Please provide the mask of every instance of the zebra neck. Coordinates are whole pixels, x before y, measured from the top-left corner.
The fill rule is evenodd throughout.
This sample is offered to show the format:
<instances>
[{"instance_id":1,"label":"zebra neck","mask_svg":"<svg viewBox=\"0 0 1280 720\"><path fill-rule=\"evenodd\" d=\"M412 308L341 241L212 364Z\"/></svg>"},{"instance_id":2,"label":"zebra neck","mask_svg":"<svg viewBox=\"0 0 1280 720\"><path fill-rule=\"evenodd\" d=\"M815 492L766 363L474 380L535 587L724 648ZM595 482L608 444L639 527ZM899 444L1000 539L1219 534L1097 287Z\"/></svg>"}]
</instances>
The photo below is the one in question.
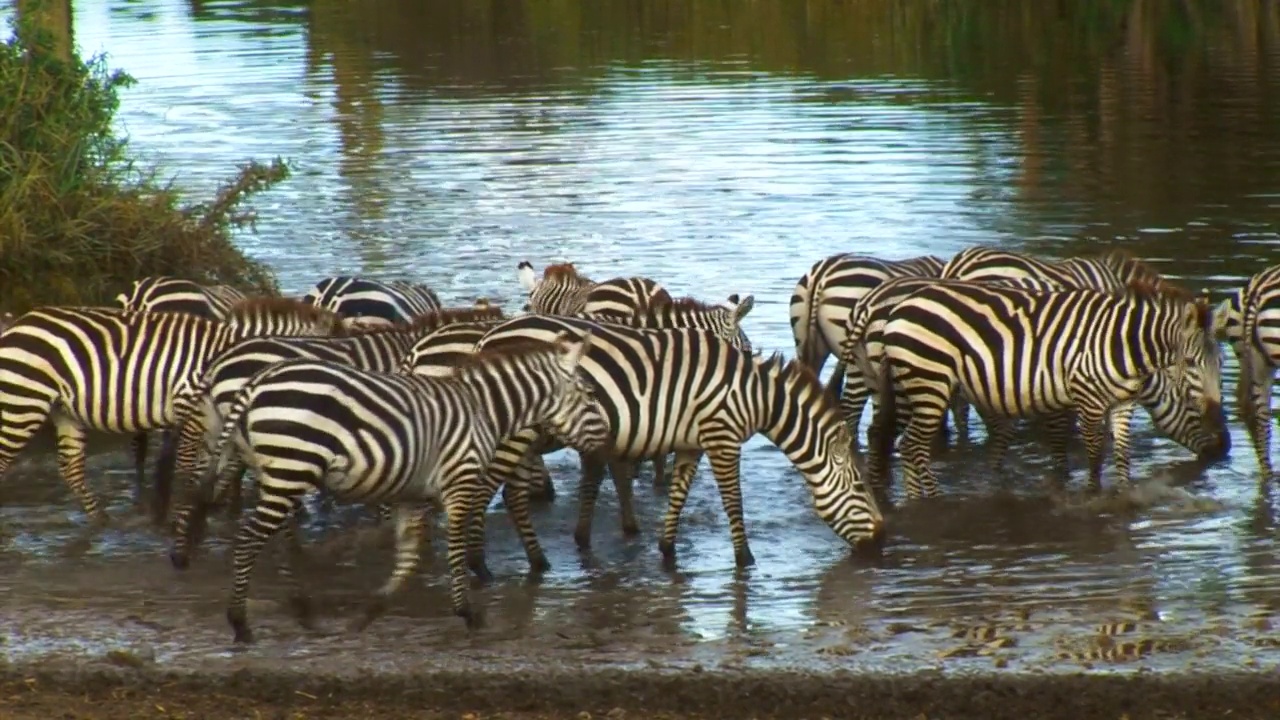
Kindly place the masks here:
<instances>
[{"instance_id":1,"label":"zebra neck","mask_svg":"<svg viewBox=\"0 0 1280 720\"><path fill-rule=\"evenodd\" d=\"M756 412L757 430L778 447L799 470L807 476L810 470L818 465L824 456L819 444L826 433L823 423L829 421L829 415L816 403L806 400L801 389L781 378L760 377Z\"/></svg>"},{"instance_id":2,"label":"zebra neck","mask_svg":"<svg viewBox=\"0 0 1280 720\"><path fill-rule=\"evenodd\" d=\"M552 384L544 379L532 377L521 377L518 387L514 379L519 373L510 370L496 374L489 370L479 369L471 372L465 371L459 372L456 378L476 400L484 415L500 437L506 437L536 424L550 412L554 405L556 394ZM482 418L473 418L478 422ZM506 377L509 372L513 377Z\"/></svg>"}]
</instances>

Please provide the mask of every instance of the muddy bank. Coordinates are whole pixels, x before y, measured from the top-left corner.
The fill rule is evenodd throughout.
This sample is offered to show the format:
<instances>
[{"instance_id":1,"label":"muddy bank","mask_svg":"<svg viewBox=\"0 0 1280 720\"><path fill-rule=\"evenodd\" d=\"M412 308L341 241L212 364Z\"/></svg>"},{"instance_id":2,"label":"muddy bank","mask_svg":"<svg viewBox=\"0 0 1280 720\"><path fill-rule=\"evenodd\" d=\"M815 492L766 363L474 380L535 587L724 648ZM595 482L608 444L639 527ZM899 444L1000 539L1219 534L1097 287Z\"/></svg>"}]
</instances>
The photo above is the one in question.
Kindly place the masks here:
<instances>
[{"instance_id":1,"label":"muddy bank","mask_svg":"<svg viewBox=\"0 0 1280 720\"><path fill-rule=\"evenodd\" d=\"M510 660L486 660L426 656L417 672L402 674L316 674L303 668L280 669L249 662L240 668L198 673L111 666L111 660L42 663L39 667L6 666L0 669L0 705L6 718L245 717L341 717L376 711L380 717L593 717L962 718L1015 719L1036 718L1273 718L1280 714L1275 671L1228 675L1165 674L965 675L926 673L896 675L837 672L744 671L696 667L631 669L593 666L591 662L545 661L540 669L513 667Z\"/></svg>"}]
</instances>

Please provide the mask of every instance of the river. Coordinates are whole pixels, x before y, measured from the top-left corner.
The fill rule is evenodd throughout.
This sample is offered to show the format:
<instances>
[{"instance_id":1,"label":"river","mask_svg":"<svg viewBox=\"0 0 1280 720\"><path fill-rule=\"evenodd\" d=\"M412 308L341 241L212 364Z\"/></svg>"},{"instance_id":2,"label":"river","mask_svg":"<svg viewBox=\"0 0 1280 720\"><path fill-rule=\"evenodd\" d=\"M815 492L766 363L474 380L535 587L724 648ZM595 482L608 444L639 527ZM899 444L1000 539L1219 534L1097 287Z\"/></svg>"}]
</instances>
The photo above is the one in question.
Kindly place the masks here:
<instances>
[{"instance_id":1,"label":"river","mask_svg":"<svg viewBox=\"0 0 1280 720\"><path fill-rule=\"evenodd\" d=\"M422 279L453 305L481 296L520 303L515 264L572 261L591 278L646 274L677 292L717 301L737 292L757 298L744 326L758 348L792 352L787 303L795 283L816 260L846 250L893 258L929 253L945 256L980 242L1058 258L1121 246L1216 297L1280 258L1280 13L1273 2L865 2L757 0L574 3L515 0L107 1L75 3L76 43L136 77L117 116L135 150L194 198L206 198L246 160L285 156L295 175L255 200L258 232L242 234L243 248L275 269L284 292L301 293L322 276L342 273ZM705 463L684 516L679 574L662 572L655 542L665 497L639 482L642 537L623 540L610 490L601 500L592 555L580 557L570 539L577 458L551 456L563 495L534 517L554 568L539 586L523 585L524 559L500 508L490 522L495 585L486 589L495 644L566 643L625 662L672 653L698 662L859 664L903 669L949 663L1079 669L1061 654L1099 645L1095 625L1132 620L1129 636L1167 641L1140 661L1148 667L1237 667L1270 657L1266 618L1280 609L1275 500L1257 489L1255 460L1234 417L1231 461L1204 468L1172 442L1153 437L1143 415L1134 454L1140 509L1125 512L1078 497L1068 506L1048 500L1040 481L1049 468L1043 447L1028 435L1013 449L1008 487L991 481L977 425L974 447L949 451L937 463L945 497L895 514L884 561L858 564L814 515L800 477L768 442L753 440L743 459L746 522L758 566L735 574L726 521ZM126 451L106 440L90 466L119 523L86 552L67 555L81 515L56 478L48 447L32 450L0 491L7 635L0 654L15 659L147 642L162 662L200 664L224 658L231 637L220 612L229 577L217 554L177 580L163 555L163 540L130 516ZM420 581L367 636L365 663L397 662L397 645L452 647L466 635L449 613L439 538ZM319 539L314 587L328 608L349 607L387 565ZM268 603L252 606L264 657L351 654L364 641L339 635L300 645L301 631ZM1017 643L968 658L966 630L1003 623ZM281 585L264 569L253 588L256 598L277 596ZM149 624L125 620L150 613L170 618ZM1083 453L1076 448L1076 483L1083 485ZM1179 491L1173 499L1151 499L1166 485Z\"/></svg>"}]
</instances>

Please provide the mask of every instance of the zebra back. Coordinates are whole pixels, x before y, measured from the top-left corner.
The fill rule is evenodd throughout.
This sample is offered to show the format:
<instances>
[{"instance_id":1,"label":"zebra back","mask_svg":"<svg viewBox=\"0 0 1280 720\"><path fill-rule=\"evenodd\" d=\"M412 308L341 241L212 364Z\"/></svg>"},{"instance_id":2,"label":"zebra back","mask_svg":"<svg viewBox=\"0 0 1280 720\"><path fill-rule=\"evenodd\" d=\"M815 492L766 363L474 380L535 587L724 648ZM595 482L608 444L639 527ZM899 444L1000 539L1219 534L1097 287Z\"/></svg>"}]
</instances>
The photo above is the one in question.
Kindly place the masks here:
<instances>
[{"instance_id":1,"label":"zebra back","mask_svg":"<svg viewBox=\"0 0 1280 720\"><path fill-rule=\"evenodd\" d=\"M1029 278L1050 281L1067 288L1092 289L1102 291L1120 291L1131 283L1139 282L1159 288L1164 283L1160 275L1141 261L1122 251L1114 250L1091 257L1047 260L1025 254L1006 251L991 247L979 246L965 249L952 258L942 271L941 278L976 281L984 281L999 278Z\"/></svg>"},{"instance_id":2,"label":"zebra back","mask_svg":"<svg viewBox=\"0 0 1280 720\"><path fill-rule=\"evenodd\" d=\"M603 314L589 319L648 329L695 328L706 330L731 343L740 350L751 353L752 345L741 325L741 320L754 308L754 298L750 294L736 303L737 295L731 295L728 303L721 305L710 305L691 297L665 302L656 302L640 310L627 314Z\"/></svg>"},{"instance_id":3,"label":"zebra back","mask_svg":"<svg viewBox=\"0 0 1280 720\"><path fill-rule=\"evenodd\" d=\"M598 283L594 283L581 298L581 306L575 314L585 317L625 316L646 311L653 305L672 302L672 297L662 286L652 279L641 277L618 277Z\"/></svg>"},{"instance_id":4,"label":"zebra back","mask_svg":"<svg viewBox=\"0 0 1280 720\"><path fill-rule=\"evenodd\" d=\"M247 298L239 291L226 285L204 286L189 280L167 276L150 276L133 282L129 292L117 295L116 299L127 312L179 312L215 320L222 320L234 304Z\"/></svg>"},{"instance_id":5,"label":"zebra back","mask_svg":"<svg viewBox=\"0 0 1280 720\"><path fill-rule=\"evenodd\" d=\"M331 276L320 281L302 298L304 302L336 312L342 316L351 318L366 316L379 317L392 322L412 322L417 316L440 309L441 305L435 293L425 286L413 284L402 280L386 282L351 276Z\"/></svg>"}]
</instances>

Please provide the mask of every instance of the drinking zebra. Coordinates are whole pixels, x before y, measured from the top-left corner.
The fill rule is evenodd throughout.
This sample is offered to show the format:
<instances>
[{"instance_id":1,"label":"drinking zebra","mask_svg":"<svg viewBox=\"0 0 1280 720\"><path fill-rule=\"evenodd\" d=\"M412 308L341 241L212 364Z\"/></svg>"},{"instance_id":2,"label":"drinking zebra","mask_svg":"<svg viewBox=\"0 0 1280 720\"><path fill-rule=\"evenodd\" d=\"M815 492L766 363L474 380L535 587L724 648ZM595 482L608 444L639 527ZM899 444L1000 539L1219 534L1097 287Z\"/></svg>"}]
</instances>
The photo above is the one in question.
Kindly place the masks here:
<instances>
[{"instance_id":1,"label":"drinking zebra","mask_svg":"<svg viewBox=\"0 0 1280 720\"><path fill-rule=\"evenodd\" d=\"M816 374L820 373L828 357L838 351L844 339L844 328L846 319L861 297L884 280L897 277L938 277L945 262L936 256L922 256L901 260L885 260L852 253L844 253L831 256L814 264L798 282L790 300L790 320L796 347L796 357ZM845 369L839 362L829 382L829 391L840 396Z\"/></svg>"},{"instance_id":2,"label":"drinking zebra","mask_svg":"<svg viewBox=\"0 0 1280 720\"><path fill-rule=\"evenodd\" d=\"M1280 365L1280 264L1266 269L1250 277L1244 286L1227 301L1225 317L1222 323L1224 333L1235 349L1240 366L1237 393L1238 412L1249 433L1264 483L1272 477L1273 471L1270 456L1271 426L1271 399L1276 367Z\"/></svg>"},{"instance_id":3,"label":"drinking zebra","mask_svg":"<svg viewBox=\"0 0 1280 720\"><path fill-rule=\"evenodd\" d=\"M1190 365L1203 377L1203 390L1194 400L1207 434L1221 436L1220 357L1213 335L1211 311L1205 304L1172 287L1158 289L1137 280L1118 293L1078 290L1041 292L971 283L948 283L918 290L894 308L883 331L884 356L879 383L880 407L873 424L877 456L887 458L891 452L900 399L905 405L903 415L909 418L899 451L906 468L908 497L937 495L937 485L930 466L930 442L954 393L964 392L992 428L1002 419L1076 412L1089 460L1090 487L1100 486L1104 422L1118 409L1127 413L1148 377L1164 369L1173 369L1173 377L1181 384Z\"/></svg>"},{"instance_id":4,"label":"drinking zebra","mask_svg":"<svg viewBox=\"0 0 1280 720\"><path fill-rule=\"evenodd\" d=\"M439 499L447 512L453 611L474 627L480 618L467 596L466 532L472 497L480 491L486 470L500 441L515 430L543 423L568 443L587 451L598 450L609 440L605 416L576 370L592 338L556 336L551 343L527 342L515 347L479 352L447 377L372 373L337 364L302 360L285 361L261 371L242 389L224 423L216 452L218 458L235 451L258 473L259 499L235 538L234 583L227 615L238 643L252 640L246 617L248 582L258 554L267 540L284 526L291 553L281 569L291 587L293 606L304 626L310 623L310 604L293 571L302 550L291 520L306 492L321 487L348 501L393 504L396 533L396 567L355 624L362 628L385 611L386 603L418 565L427 502ZM225 474L205 497L197 499L186 526L178 528L180 538L199 536L208 506L224 488ZM177 568L186 567L188 556L175 545L171 560Z\"/></svg>"},{"instance_id":5,"label":"drinking zebra","mask_svg":"<svg viewBox=\"0 0 1280 720\"><path fill-rule=\"evenodd\" d=\"M333 311L345 318L366 317L380 318L393 323L411 323L417 316L440 309L442 305L436 293L426 286L401 280L384 281L348 276L331 276L320 281L302 298L303 302Z\"/></svg>"},{"instance_id":6,"label":"drinking zebra","mask_svg":"<svg viewBox=\"0 0 1280 720\"><path fill-rule=\"evenodd\" d=\"M290 359L310 359L323 360L375 372L394 372L417 342L442 327L455 323L473 324L499 321L505 318L501 308L485 304L479 307L446 309L421 314L409 324L391 324L344 338L250 338L237 343L212 358L197 381L178 388L174 398L174 427L179 436L176 458L176 475L186 481L202 474L202 450L212 450L222 426L222 420L238 392L253 375L268 365ZM156 520L161 523L167 511L172 477L161 477L157 487ZM231 514L239 515L240 482L233 481Z\"/></svg>"},{"instance_id":7,"label":"drinking zebra","mask_svg":"<svg viewBox=\"0 0 1280 720\"><path fill-rule=\"evenodd\" d=\"M224 320L233 305L247 299L243 293L228 285L205 286L190 280L169 276L150 276L133 282L129 293L119 293L115 298L125 312L179 312L217 321ZM135 505L142 505L145 483L144 470L148 449L148 433L142 432L134 435L130 443L135 465ZM161 453L158 462L157 483L161 482L160 478L171 474L174 461L174 440L172 432L167 429L162 431Z\"/></svg>"},{"instance_id":8,"label":"drinking zebra","mask_svg":"<svg viewBox=\"0 0 1280 720\"><path fill-rule=\"evenodd\" d=\"M489 348L567 333L590 336L593 342L581 365L608 417L613 438L606 454L584 454L580 513L574 539L581 548L589 546L592 515L607 456L633 460L675 450L677 458L660 547L667 562L674 562L676 528L696 466L703 455L708 454L729 520L736 561L741 567L754 563L744 528L739 473L742 443L761 432L785 453L806 479L818 514L843 540L856 547L877 546L883 537L883 520L873 496L862 483L845 425L811 371L798 362L785 363L778 355L761 360L705 330L689 328L646 330L571 318L532 315L511 319L488 333L478 347ZM487 491L477 496L469 564L482 579L491 577L483 558L484 509L501 483L517 483L516 496L523 491L512 471L538 433L528 429L505 440L490 468ZM522 503L508 506L535 572L549 568ZM631 513L629 494L618 500Z\"/></svg>"},{"instance_id":9,"label":"drinking zebra","mask_svg":"<svg viewBox=\"0 0 1280 720\"><path fill-rule=\"evenodd\" d=\"M45 307L23 314L0 339L0 479L4 476L15 457L47 419L53 418L61 475L97 527L108 519L85 484L85 435L87 429L118 433L134 433L170 427L174 421L172 398L178 383L196 377L212 355L251 335L327 335L343 333L343 325L335 314L292 301L269 298L247 300L233 307L224 323L179 313L128 313L115 309L91 307Z\"/></svg>"}]
</instances>

